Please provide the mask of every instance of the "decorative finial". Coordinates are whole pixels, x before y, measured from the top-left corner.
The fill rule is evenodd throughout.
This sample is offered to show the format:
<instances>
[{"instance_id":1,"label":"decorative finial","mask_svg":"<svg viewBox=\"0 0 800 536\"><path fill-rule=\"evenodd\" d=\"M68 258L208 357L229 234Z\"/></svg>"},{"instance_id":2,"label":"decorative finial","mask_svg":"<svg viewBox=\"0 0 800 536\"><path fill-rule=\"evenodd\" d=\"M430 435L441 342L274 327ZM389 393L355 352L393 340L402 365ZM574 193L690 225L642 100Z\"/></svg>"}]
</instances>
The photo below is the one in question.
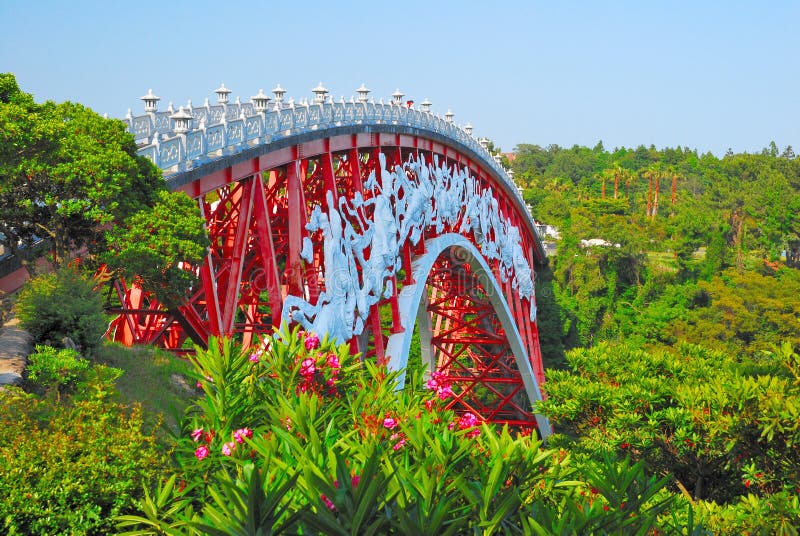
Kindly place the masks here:
<instances>
[{"instance_id":1,"label":"decorative finial","mask_svg":"<svg viewBox=\"0 0 800 536\"><path fill-rule=\"evenodd\" d=\"M398 105L402 105L402 99L404 95L398 88L392 95L393 99L392 104Z\"/></svg>"},{"instance_id":2,"label":"decorative finial","mask_svg":"<svg viewBox=\"0 0 800 536\"><path fill-rule=\"evenodd\" d=\"M218 96L218 100L219 104L227 104L228 102L229 95L232 91L225 87L223 82L220 87L214 91Z\"/></svg>"},{"instance_id":3,"label":"decorative finial","mask_svg":"<svg viewBox=\"0 0 800 536\"><path fill-rule=\"evenodd\" d=\"M171 115L170 118L173 122L173 131L179 134L183 134L189 131L189 124L192 118L192 116L184 110L185 109L181 106L178 112Z\"/></svg>"},{"instance_id":4,"label":"decorative finial","mask_svg":"<svg viewBox=\"0 0 800 536\"><path fill-rule=\"evenodd\" d=\"M269 101L271 98L265 94L264 95L263 89L259 89L259 91L257 95L251 97L251 101L253 104L255 110L260 113L265 112L267 109Z\"/></svg>"},{"instance_id":5,"label":"decorative finial","mask_svg":"<svg viewBox=\"0 0 800 536\"><path fill-rule=\"evenodd\" d=\"M355 90L358 94L358 100L359 102L366 103L368 99L368 95L371 91L366 87L364 83L362 83L360 87Z\"/></svg>"},{"instance_id":6,"label":"decorative finial","mask_svg":"<svg viewBox=\"0 0 800 536\"><path fill-rule=\"evenodd\" d=\"M155 113L157 110L157 103L161 98L155 95L154 96L152 89L148 89L148 93L140 98L140 99L144 101L145 109L145 113Z\"/></svg>"},{"instance_id":7,"label":"decorative finial","mask_svg":"<svg viewBox=\"0 0 800 536\"><path fill-rule=\"evenodd\" d=\"M314 103L321 104L325 102L326 96L328 94L328 90L323 86L322 82L319 82L317 86L311 90L315 95L314 99Z\"/></svg>"},{"instance_id":8,"label":"decorative finial","mask_svg":"<svg viewBox=\"0 0 800 536\"><path fill-rule=\"evenodd\" d=\"M276 102L281 103L286 92L283 88L281 88L280 84L277 84L275 88L272 91L275 96Z\"/></svg>"}]
</instances>

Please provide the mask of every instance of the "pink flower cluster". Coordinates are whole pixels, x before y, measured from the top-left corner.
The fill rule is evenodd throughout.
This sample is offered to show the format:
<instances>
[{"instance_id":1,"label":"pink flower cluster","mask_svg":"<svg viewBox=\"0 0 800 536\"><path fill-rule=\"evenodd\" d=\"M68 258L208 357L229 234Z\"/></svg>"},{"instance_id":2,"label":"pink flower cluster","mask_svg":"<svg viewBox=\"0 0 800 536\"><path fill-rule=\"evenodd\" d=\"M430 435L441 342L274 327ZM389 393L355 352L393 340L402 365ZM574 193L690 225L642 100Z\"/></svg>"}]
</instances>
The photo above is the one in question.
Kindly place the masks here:
<instances>
[{"instance_id":1,"label":"pink flower cluster","mask_svg":"<svg viewBox=\"0 0 800 536\"><path fill-rule=\"evenodd\" d=\"M314 333L310 333L305 336L304 342L306 350L310 351L319 348L320 344L320 340L318 336Z\"/></svg>"},{"instance_id":2,"label":"pink flower cluster","mask_svg":"<svg viewBox=\"0 0 800 536\"><path fill-rule=\"evenodd\" d=\"M448 427L451 431L457 426L459 430L469 430L465 437L472 438L481 434L480 427L481 421L473 414L468 412L464 414L455 422L451 422Z\"/></svg>"},{"instance_id":3,"label":"pink flower cluster","mask_svg":"<svg viewBox=\"0 0 800 536\"><path fill-rule=\"evenodd\" d=\"M389 440L393 442L392 449L396 451L400 450L406 443L405 435L399 431L394 431L399 424L398 420L387 413L383 421L383 427L394 432L389 436Z\"/></svg>"},{"instance_id":4,"label":"pink flower cluster","mask_svg":"<svg viewBox=\"0 0 800 536\"><path fill-rule=\"evenodd\" d=\"M445 400L453 395L450 382L445 374L439 371L434 371L432 374L432 378L426 383L426 387L431 390L434 390L440 400Z\"/></svg>"},{"instance_id":5,"label":"pink flower cluster","mask_svg":"<svg viewBox=\"0 0 800 536\"><path fill-rule=\"evenodd\" d=\"M213 431L206 431L202 428L197 428L191 432L191 437L194 442L198 442L202 441L206 444L199 445L195 451L195 455L198 460L202 460L209 456L210 452L209 446L215 435ZM233 441L226 442L222 445L221 450L222 454L226 456L231 456L237 444L242 444L246 438L252 438L253 432L248 428L240 428L233 432Z\"/></svg>"},{"instance_id":6,"label":"pink flower cluster","mask_svg":"<svg viewBox=\"0 0 800 536\"><path fill-rule=\"evenodd\" d=\"M341 367L338 357L332 353L325 355L315 354L315 355L297 357L300 362L299 374L302 378L297 388L297 393L321 393L323 389L327 389L328 394L336 394L335 386ZM320 345L319 337L314 333L305 334L304 345L308 352L318 349Z\"/></svg>"}]
</instances>

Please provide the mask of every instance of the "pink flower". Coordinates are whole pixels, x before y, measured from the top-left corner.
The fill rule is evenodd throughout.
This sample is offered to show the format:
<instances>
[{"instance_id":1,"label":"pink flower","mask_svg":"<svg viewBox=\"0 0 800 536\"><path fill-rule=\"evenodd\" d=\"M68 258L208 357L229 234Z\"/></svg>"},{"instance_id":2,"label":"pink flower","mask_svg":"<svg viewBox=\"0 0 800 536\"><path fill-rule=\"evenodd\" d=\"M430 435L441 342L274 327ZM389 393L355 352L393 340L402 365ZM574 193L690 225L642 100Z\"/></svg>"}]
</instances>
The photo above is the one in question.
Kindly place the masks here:
<instances>
[{"instance_id":1,"label":"pink flower","mask_svg":"<svg viewBox=\"0 0 800 536\"><path fill-rule=\"evenodd\" d=\"M333 354L329 354L327 358L327 363L329 367L337 371L340 367L340 363L337 356Z\"/></svg>"},{"instance_id":2,"label":"pink flower","mask_svg":"<svg viewBox=\"0 0 800 536\"><path fill-rule=\"evenodd\" d=\"M320 343L319 337L315 333L311 333L305 336L305 345L306 349L310 351L319 347Z\"/></svg>"},{"instance_id":3,"label":"pink flower","mask_svg":"<svg viewBox=\"0 0 800 536\"><path fill-rule=\"evenodd\" d=\"M424 404L425 407L428 412L432 411L433 409L434 404L434 400L427 400Z\"/></svg>"},{"instance_id":4,"label":"pink flower","mask_svg":"<svg viewBox=\"0 0 800 536\"><path fill-rule=\"evenodd\" d=\"M479 421L476 416L471 413L464 413L459 420L458 425L460 430L471 428L477 425Z\"/></svg>"},{"instance_id":5,"label":"pink flower","mask_svg":"<svg viewBox=\"0 0 800 536\"><path fill-rule=\"evenodd\" d=\"M432 379L439 385L446 385L449 383L446 374L440 371L434 371L432 374Z\"/></svg>"},{"instance_id":6,"label":"pink flower","mask_svg":"<svg viewBox=\"0 0 800 536\"><path fill-rule=\"evenodd\" d=\"M207 446L204 445L200 445L195 451L195 455L198 460L202 460L208 456L210 452Z\"/></svg>"},{"instance_id":7,"label":"pink flower","mask_svg":"<svg viewBox=\"0 0 800 536\"><path fill-rule=\"evenodd\" d=\"M473 438L481 434L481 429L476 427L466 434L466 437L471 438Z\"/></svg>"},{"instance_id":8,"label":"pink flower","mask_svg":"<svg viewBox=\"0 0 800 536\"><path fill-rule=\"evenodd\" d=\"M203 384L202 382L198 380L196 383L196 388L199 389L203 389Z\"/></svg>"},{"instance_id":9,"label":"pink flower","mask_svg":"<svg viewBox=\"0 0 800 536\"><path fill-rule=\"evenodd\" d=\"M395 452L401 449L406 443L406 442L405 438L401 438L392 448Z\"/></svg>"},{"instance_id":10,"label":"pink flower","mask_svg":"<svg viewBox=\"0 0 800 536\"><path fill-rule=\"evenodd\" d=\"M259 353L251 353L249 357L249 361L254 363L258 363L260 360Z\"/></svg>"},{"instance_id":11,"label":"pink flower","mask_svg":"<svg viewBox=\"0 0 800 536\"><path fill-rule=\"evenodd\" d=\"M398 423L396 419L390 417L386 417L383 422L383 426L388 429L394 429L397 425Z\"/></svg>"},{"instance_id":12,"label":"pink flower","mask_svg":"<svg viewBox=\"0 0 800 536\"><path fill-rule=\"evenodd\" d=\"M353 475L351 479L351 484L353 488L357 487L360 481L360 476L358 475Z\"/></svg>"},{"instance_id":13,"label":"pink flower","mask_svg":"<svg viewBox=\"0 0 800 536\"><path fill-rule=\"evenodd\" d=\"M437 396L438 396L440 400L445 400L450 397L454 394L450 386L445 386L437 390Z\"/></svg>"},{"instance_id":14,"label":"pink flower","mask_svg":"<svg viewBox=\"0 0 800 536\"><path fill-rule=\"evenodd\" d=\"M431 378L426 383L427 388L435 391L440 400L444 400L454 395L450 386L450 382L447 376L443 373L439 371L434 371Z\"/></svg>"},{"instance_id":15,"label":"pink flower","mask_svg":"<svg viewBox=\"0 0 800 536\"><path fill-rule=\"evenodd\" d=\"M324 494L320 494L320 498L327 507L329 510L334 511L336 508L332 501L330 501Z\"/></svg>"},{"instance_id":16,"label":"pink flower","mask_svg":"<svg viewBox=\"0 0 800 536\"><path fill-rule=\"evenodd\" d=\"M201 438L203 435L203 428L199 428L192 431L191 436L194 442L198 442Z\"/></svg>"},{"instance_id":17,"label":"pink flower","mask_svg":"<svg viewBox=\"0 0 800 536\"><path fill-rule=\"evenodd\" d=\"M223 455L227 456L231 456L236 444L235 442L231 441L232 442L227 442L223 445L221 450Z\"/></svg>"},{"instance_id":18,"label":"pink flower","mask_svg":"<svg viewBox=\"0 0 800 536\"><path fill-rule=\"evenodd\" d=\"M308 377L313 376L316 370L315 362L312 358L307 358L301 363L300 372L301 376Z\"/></svg>"},{"instance_id":19,"label":"pink flower","mask_svg":"<svg viewBox=\"0 0 800 536\"><path fill-rule=\"evenodd\" d=\"M252 438L253 433L251 429L246 428L242 428L233 432L233 437L236 442L240 444L243 443L245 438Z\"/></svg>"}]
</instances>

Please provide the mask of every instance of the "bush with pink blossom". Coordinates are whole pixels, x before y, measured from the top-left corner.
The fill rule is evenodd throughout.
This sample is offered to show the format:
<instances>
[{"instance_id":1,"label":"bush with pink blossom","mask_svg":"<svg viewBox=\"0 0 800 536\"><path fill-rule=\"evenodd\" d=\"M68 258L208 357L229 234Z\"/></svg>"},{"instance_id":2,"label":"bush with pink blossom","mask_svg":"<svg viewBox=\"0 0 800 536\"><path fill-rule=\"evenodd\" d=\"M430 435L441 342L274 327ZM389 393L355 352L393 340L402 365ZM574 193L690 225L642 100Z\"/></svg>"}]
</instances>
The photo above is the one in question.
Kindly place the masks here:
<instances>
[{"instance_id":1,"label":"bush with pink blossom","mask_svg":"<svg viewBox=\"0 0 800 536\"><path fill-rule=\"evenodd\" d=\"M199 351L194 362L201 396L188 414L175 452L178 474L144 500L140 515L119 517L119 528L132 534L184 533L267 534L404 534L549 533L559 527L568 532L602 534L627 527L642 532L659 527L658 516L670 503L659 495L665 482L646 476L641 465L608 464L590 469L575 462L565 450L546 449L536 437L496 428L481 421L475 413L455 414L446 408L457 390L442 374L413 367L406 371L406 389L398 390L398 374L379 364L350 354L348 345L336 345L326 338L296 330L279 333L260 342L255 348L243 349L226 340L212 340L207 351Z\"/></svg>"}]
</instances>

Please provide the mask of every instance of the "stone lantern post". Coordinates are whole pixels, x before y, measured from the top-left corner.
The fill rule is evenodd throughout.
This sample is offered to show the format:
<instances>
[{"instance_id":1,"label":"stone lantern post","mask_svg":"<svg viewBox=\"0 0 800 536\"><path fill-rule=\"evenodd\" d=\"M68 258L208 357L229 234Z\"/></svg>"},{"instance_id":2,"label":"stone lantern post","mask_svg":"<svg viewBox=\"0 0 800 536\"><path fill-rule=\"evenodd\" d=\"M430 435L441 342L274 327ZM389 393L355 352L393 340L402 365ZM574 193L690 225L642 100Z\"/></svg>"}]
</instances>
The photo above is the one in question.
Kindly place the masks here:
<instances>
[{"instance_id":1,"label":"stone lantern post","mask_svg":"<svg viewBox=\"0 0 800 536\"><path fill-rule=\"evenodd\" d=\"M311 89L315 96L314 101L315 104L322 104L325 102L328 92L328 91L322 84L322 82L320 82L315 88Z\"/></svg>"},{"instance_id":2,"label":"stone lantern post","mask_svg":"<svg viewBox=\"0 0 800 536\"><path fill-rule=\"evenodd\" d=\"M178 134L184 134L188 132L190 127L190 122L193 116L186 112L181 105L178 112L175 113L169 116L173 123L173 131Z\"/></svg>"},{"instance_id":3,"label":"stone lantern post","mask_svg":"<svg viewBox=\"0 0 800 536\"><path fill-rule=\"evenodd\" d=\"M269 101L272 99L264 93L263 89L259 89L259 91L257 95L251 97L251 101L256 112L263 113L267 111Z\"/></svg>"},{"instance_id":4,"label":"stone lantern post","mask_svg":"<svg viewBox=\"0 0 800 536\"><path fill-rule=\"evenodd\" d=\"M276 105L277 104L281 104L283 103L283 99L286 92L283 88L281 88L280 84L277 84L275 88L271 91L275 96Z\"/></svg>"},{"instance_id":5,"label":"stone lantern post","mask_svg":"<svg viewBox=\"0 0 800 536\"><path fill-rule=\"evenodd\" d=\"M360 87L355 90L358 94L358 101L362 103L366 103L368 99L368 95L371 91L362 83Z\"/></svg>"},{"instance_id":6,"label":"stone lantern post","mask_svg":"<svg viewBox=\"0 0 800 536\"><path fill-rule=\"evenodd\" d=\"M144 109L146 113L155 113L157 110L157 103L161 98L155 95L154 96L152 89L148 89L148 93L140 98L144 101Z\"/></svg>"},{"instance_id":7,"label":"stone lantern post","mask_svg":"<svg viewBox=\"0 0 800 536\"><path fill-rule=\"evenodd\" d=\"M229 95L232 91L225 87L224 82L219 88L214 91L218 97L218 103L225 105L228 103Z\"/></svg>"}]
</instances>

